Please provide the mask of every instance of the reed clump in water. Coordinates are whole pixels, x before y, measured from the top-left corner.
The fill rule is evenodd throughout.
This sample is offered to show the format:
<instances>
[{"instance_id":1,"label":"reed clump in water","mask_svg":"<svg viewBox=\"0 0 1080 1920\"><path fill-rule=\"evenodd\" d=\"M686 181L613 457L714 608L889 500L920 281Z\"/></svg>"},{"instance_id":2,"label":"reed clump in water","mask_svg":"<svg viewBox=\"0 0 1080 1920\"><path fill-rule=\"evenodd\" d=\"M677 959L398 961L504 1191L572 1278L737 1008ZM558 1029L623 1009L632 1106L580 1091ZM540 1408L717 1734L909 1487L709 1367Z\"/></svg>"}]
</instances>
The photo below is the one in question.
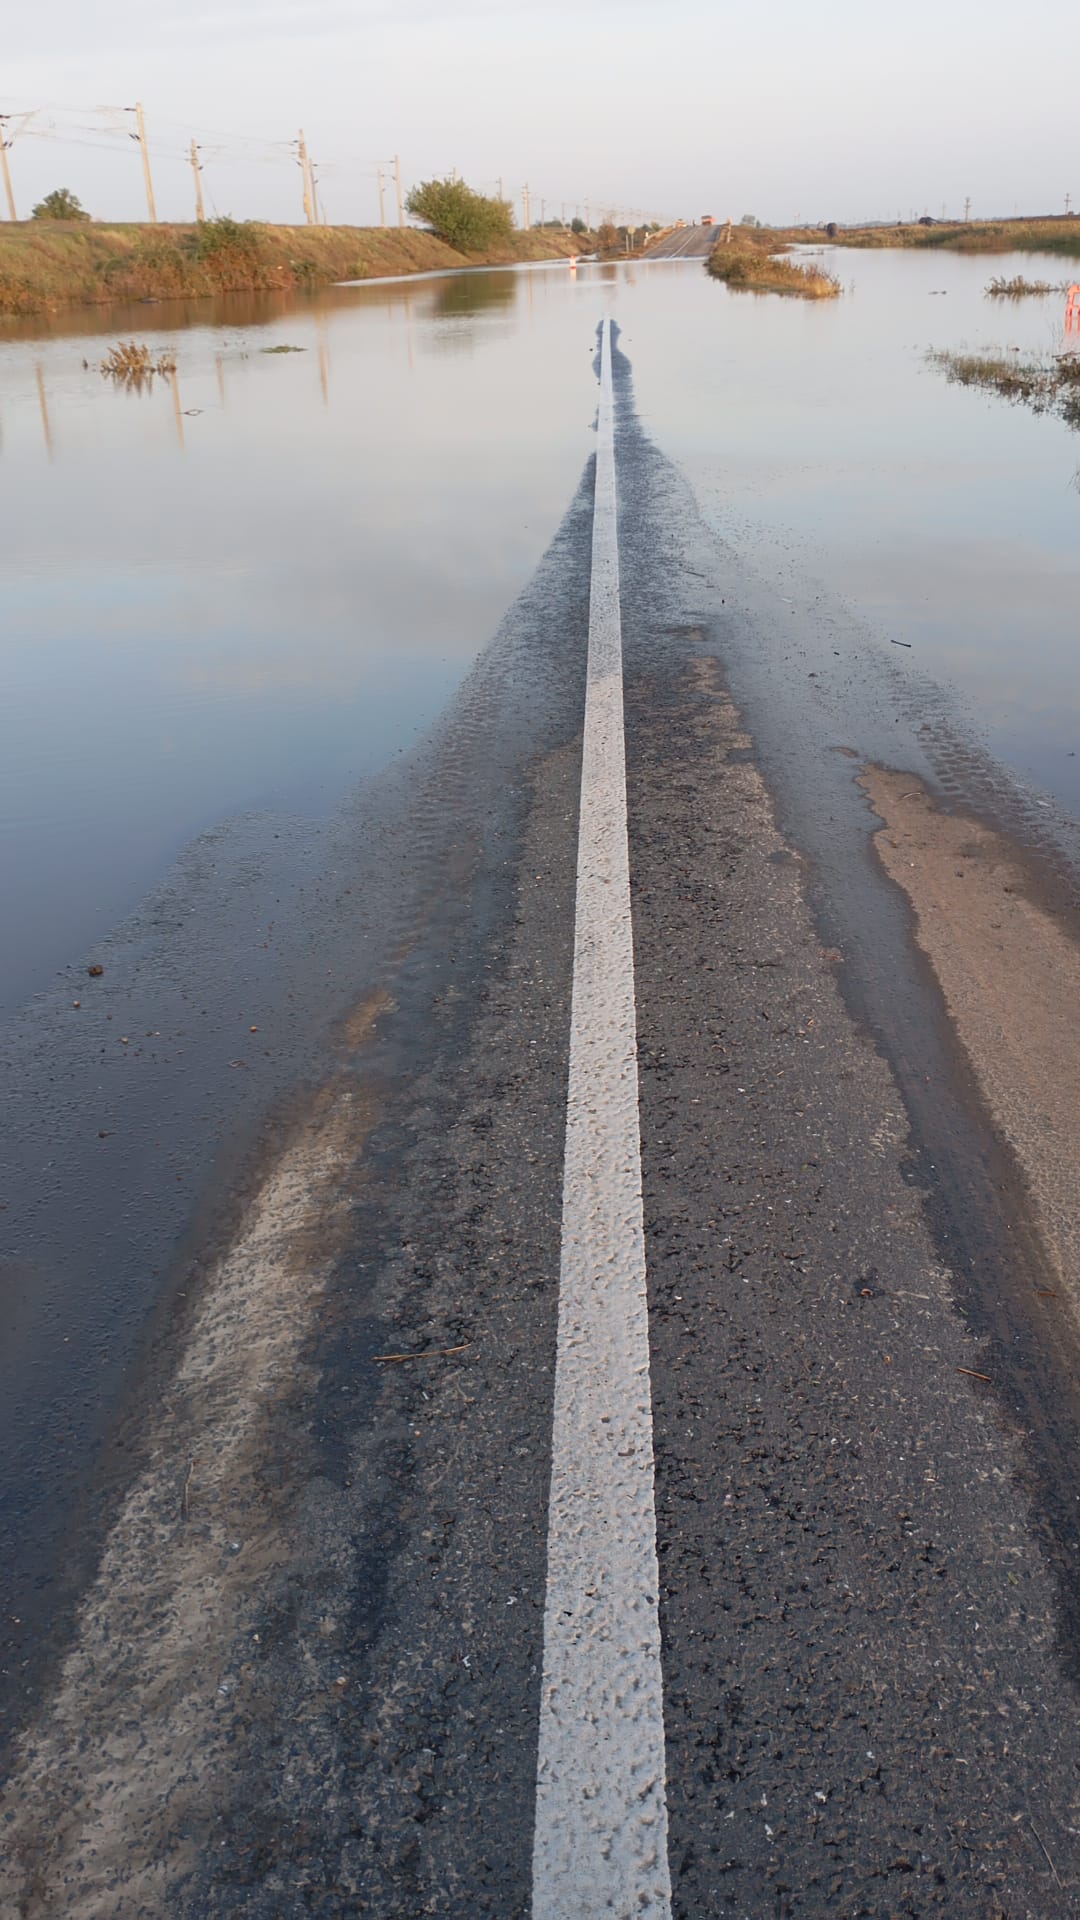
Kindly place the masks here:
<instances>
[{"instance_id":1,"label":"reed clump in water","mask_svg":"<svg viewBox=\"0 0 1080 1920\"><path fill-rule=\"evenodd\" d=\"M987 297L1011 299L1018 299L1034 296L1043 296L1067 291L1068 283L1052 283L1045 281L1030 281L1018 275L1009 280L1001 276L996 276L989 282L984 291Z\"/></svg>"},{"instance_id":2,"label":"reed clump in water","mask_svg":"<svg viewBox=\"0 0 1080 1920\"><path fill-rule=\"evenodd\" d=\"M1040 360L1021 361L1010 354L970 354L936 349L927 355L928 362L942 371L951 382L996 393L1009 400L1027 405L1035 412L1056 414L1074 428L1080 429L1080 354L1067 353Z\"/></svg>"},{"instance_id":3,"label":"reed clump in water","mask_svg":"<svg viewBox=\"0 0 1080 1920\"><path fill-rule=\"evenodd\" d=\"M101 373L125 384L139 387L150 384L155 376L166 376L176 372L176 355L169 349L155 350L145 343L128 341L118 343L111 348L101 363Z\"/></svg>"},{"instance_id":4,"label":"reed clump in water","mask_svg":"<svg viewBox=\"0 0 1080 1920\"><path fill-rule=\"evenodd\" d=\"M728 244L722 237L707 260L706 269L710 276L723 282L733 289L762 293L774 293L814 300L837 298L842 291L841 282L836 276L815 266L800 264L738 241Z\"/></svg>"}]
</instances>

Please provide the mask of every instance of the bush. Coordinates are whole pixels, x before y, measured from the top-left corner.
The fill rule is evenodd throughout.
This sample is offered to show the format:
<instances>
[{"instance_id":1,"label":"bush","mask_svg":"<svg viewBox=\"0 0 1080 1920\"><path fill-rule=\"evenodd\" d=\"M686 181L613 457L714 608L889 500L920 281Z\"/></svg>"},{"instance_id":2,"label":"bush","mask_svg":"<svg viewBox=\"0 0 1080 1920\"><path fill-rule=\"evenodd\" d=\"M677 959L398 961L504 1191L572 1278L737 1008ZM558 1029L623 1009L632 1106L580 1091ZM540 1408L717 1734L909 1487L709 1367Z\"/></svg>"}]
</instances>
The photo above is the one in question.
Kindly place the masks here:
<instances>
[{"instance_id":1,"label":"bush","mask_svg":"<svg viewBox=\"0 0 1080 1920\"><path fill-rule=\"evenodd\" d=\"M585 233L587 230L585 222L579 217L575 217L570 223L570 227L572 232L579 235Z\"/></svg>"},{"instance_id":2,"label":"bush","mask_svg":"<svg viewBox=\"0 0 1080 1920\"><path fill-rule=\"evenodd\" d=\"M32 219L43 220L89 222L91 216L82 206L76 195L70 189L62 188L53 191L32 208Z\"/></svg>"},{"instance_id":3,"label":"bush","mask_svg":"<svg viewBox=\"0 0 1080 1920\"><path fill-rule=\"evenodd\" d=\"M611 221L605 221L600 226L596 235L598 250L604 251L616 248L619 243L619 231Z\"/></svg>"},{"instance_id":4,"label":"bush","mask_svg":"<svg viewBox=\"0 0 1080 1920\"><path fill-rule=\"evenodd\" d=\"M438 237L459 251L469 252L481 251L509 238L513 226L513 212L508 202L478 194L461 181L448 178L424 182L410 191L406 203L409 212L426 223Z\"/></svg>"},{"instance_id":5,"label":"bush","mask_svg":"<svg viewBox=\"0 0 1080 1920\"><path fill-rule=\"evenodd\" d=\"M201 260L209 260L222 254L239 255L253 258L259 253L259 230L256 222L238 221L230 216L222 216L199 224L196 245L196 257Z\"/></svg>"}]
</instances>

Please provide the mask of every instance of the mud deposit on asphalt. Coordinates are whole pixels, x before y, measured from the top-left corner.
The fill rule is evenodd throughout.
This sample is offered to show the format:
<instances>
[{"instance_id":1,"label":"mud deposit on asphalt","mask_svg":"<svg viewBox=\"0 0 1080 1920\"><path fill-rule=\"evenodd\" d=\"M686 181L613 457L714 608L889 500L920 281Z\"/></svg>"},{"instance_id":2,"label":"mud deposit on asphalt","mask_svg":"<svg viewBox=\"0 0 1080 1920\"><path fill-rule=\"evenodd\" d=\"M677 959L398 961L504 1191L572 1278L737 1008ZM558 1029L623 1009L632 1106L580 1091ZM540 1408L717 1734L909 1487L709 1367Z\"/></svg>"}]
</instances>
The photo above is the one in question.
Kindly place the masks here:
<instances>
[{"instance_id":1,"label":"mud deposit on asphalt","mask_svg":"<svg viewBox=\"0 0 1080 1920\"><path fill-rule=\"evenodd\" d=\"M23 1737L5 1799L4 1910L28 1915L64 1913L73 1919L167 1910L174 1886L193 1864L193 1835L210 1820L240 1722L273 1706L259 1697L253 1615L263 1581L289 1551L268 1465L304 1373L303 1346L347 1229L354 1193L346 1179L377 1116L377 1104L362 1084L340 1081L319 1093L257 1190L236 1240L207 1275L183 1356L145 1440L145 1459L107 1541L95 1580L80 1609L74 1642L42 1720ZM389 1003L377 995L351 1021L354 1042L369 1032Z\"/></svg>"},{"instance_id":2,"label":"mud deposit on asphalt","mask_svg":"<svg viewBox=\"0 0 1080 1920\"><path fill-rule=\"evenodd\" d=\"M1080 1233L1075 1199L1080 1191L1080 1025L1080 943L1070 917L1050 906L1026 866L1022 849L969 814L939 807L923 784L910 775L869 766L859 778L883 824L874 842L884 870L904 890L915 912L917 938L932 967L995 1121L1025 1173L1043 1239L1073 1316L1080 1321Z\"/></svg>"}]
</instances>

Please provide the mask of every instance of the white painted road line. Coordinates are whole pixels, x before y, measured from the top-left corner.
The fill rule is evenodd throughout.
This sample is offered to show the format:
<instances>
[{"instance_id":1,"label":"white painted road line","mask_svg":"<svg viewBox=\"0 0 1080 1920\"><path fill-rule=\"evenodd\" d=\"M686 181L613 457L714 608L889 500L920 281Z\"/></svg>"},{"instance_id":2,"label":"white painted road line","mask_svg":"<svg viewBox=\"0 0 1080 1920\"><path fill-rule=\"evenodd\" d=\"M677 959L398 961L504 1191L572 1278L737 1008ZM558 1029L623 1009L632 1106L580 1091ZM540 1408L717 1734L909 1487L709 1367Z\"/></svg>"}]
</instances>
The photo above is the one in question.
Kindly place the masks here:
<instances>
[{"instance_id":1,"label":"white painted road line","mask_svg":"<svg viewBox=\"0 0 1080 1920\"><path fill-rule=\"evenodd\" d=\"M602 329L587 681L581 791L560 1286L533 1883L533 1920L598 1920L598 1916L668 1918L670 1911L653 1461L627 821L610 321Z\"/></svg>"}]
</instances>

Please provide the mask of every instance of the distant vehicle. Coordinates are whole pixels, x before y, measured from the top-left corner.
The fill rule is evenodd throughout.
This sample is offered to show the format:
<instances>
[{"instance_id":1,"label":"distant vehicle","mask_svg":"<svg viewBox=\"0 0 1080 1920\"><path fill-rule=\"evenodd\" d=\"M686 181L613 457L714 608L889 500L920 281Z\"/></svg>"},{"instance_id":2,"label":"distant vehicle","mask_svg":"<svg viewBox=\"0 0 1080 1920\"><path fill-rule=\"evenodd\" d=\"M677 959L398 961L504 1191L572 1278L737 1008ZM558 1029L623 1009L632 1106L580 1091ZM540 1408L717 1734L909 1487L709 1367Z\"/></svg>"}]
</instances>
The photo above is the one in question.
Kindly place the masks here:
<instances>
[{"instance_id":1,"label":"distant vehicle","mask_svg":"<svg viewBox=\"0 0 1080 1920\"><path fill-rule=\"evenodd\" d=\"M714 217L708 214L701 216L700 225L708 227L714 225Z\"/></svg>"},{"instance_id":2,"label":"distant vehicle","mask_svg":"<svg viewBox=\"0 0 1080 1920\"><path fill-rule=\"evenodd\" d=\"M677 229L685 228L686 224L685 219L676 219L673 226Z\"/></svg>"}]
</instances>

